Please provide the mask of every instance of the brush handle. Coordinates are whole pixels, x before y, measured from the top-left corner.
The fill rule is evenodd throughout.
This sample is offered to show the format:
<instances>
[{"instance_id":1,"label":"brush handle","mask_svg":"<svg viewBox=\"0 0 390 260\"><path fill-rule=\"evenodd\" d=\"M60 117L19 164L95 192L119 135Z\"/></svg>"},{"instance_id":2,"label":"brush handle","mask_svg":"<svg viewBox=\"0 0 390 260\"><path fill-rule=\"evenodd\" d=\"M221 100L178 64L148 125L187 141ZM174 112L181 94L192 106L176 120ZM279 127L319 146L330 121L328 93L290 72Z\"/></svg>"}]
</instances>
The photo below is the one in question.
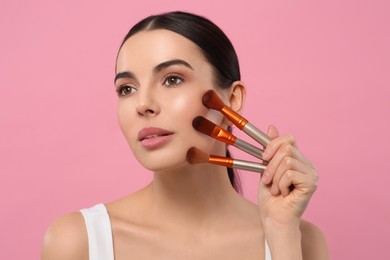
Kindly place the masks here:
<instances>
[{"instance_id":1,"label":"brush handle","mask_svg":"<svg viewBox=\"0 0 390 260\"><path fill-rule=\"evenodd\" d=\"M255 140L261 144L265 147L271 142L271 138L264 133L249 122L242 128L242 130Z\"/></svg>"},{"instance_id":2,"label":"brush handle","mask_svg":"<svg viewBox=\"0 0 390 260\"><path fill-rule=\"evenodd\" d=\"M236 168L249 171L263 173L266 167L266 165L261 164L247 161L239 160L234 159L233 164L233 168Z\"/></svg>"},{"instance_id":3,"label":"brush handle","mask_svg":"<svg viewBox=\"0 0 390 260\"><path fill-rule=\"evenodd\" d=\"M263 159L263 150L252 145L238 138L236 138L236 140L234 144L232 145L234 146L241 150L250 154L260 159Z\"/></svg>"}]
</instances>

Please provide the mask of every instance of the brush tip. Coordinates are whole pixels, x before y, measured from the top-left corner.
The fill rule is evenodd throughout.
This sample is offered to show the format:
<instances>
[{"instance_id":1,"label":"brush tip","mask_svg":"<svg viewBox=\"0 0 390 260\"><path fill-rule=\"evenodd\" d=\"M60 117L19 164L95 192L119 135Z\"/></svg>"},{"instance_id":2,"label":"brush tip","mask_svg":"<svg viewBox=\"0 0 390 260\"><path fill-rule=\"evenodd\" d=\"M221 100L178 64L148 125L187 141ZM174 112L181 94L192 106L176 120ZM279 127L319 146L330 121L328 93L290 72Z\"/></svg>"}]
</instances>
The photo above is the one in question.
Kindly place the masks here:
<instances>
[{"instance_id":1,"label":"brush tip","mask_svg":"<svg viewBox=\"0 0 390 260\"><path fill-rule=\"evenodd\" d=\"M198 116L194 118L192 122L192 124L193 128L198 129L200 126L201 124L202 126L203 118L202 116Z\"/></svg>"},{"instance_id":2,"label":"brush tip","mask_svg":"<svg viewBox=\"0 0 390 260\"><path fill-rule=\"evenodd\" d=\"M187 152L186 156L186 160L191 164L204 163L208 162L209 157L208 154L205 153L199 149L195 147L191 147Z\"/></svg>"},{"instance_id":3,"label":"brush tip","mask_svg":"<svg viewBox=\"0 0 390 260\"><path fill-rule=\"evenodd\" d=\"M213 132L216 125L207 119L201 116L197 116L192 122L193 128L200 132L205 133L203 134L211 135Z\"/></svg>"},{"instance_id":4,"label":"brush tip","mask_svg":"<svg viewBox=\"0 0 390 260\"><path fill-rule=\"evenodd\" d=\"M202 101L203 105L210 109L221 110L225 105L218 95L213 89L209 90L203 95Z\"/></svg>"}]
</instances>

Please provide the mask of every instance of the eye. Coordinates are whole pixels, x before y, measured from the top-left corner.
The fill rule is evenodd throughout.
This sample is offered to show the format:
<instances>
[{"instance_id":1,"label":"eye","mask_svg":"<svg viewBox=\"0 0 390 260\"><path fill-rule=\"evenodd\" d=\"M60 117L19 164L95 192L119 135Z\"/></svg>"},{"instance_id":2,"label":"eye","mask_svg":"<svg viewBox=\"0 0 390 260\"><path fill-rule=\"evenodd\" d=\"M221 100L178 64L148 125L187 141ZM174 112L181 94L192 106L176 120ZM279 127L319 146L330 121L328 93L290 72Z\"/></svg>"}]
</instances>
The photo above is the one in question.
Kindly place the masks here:
<instances>
[{"instance_id":1,"label":"eye","mask_svg":"<svg viewBox=\"0 0 390 260\"><path fill-rule=\"evenodd\" d=\"M163 84L166 86L173 86L181 84L183 81L184 80L180 77L175 75L172 75L165 77Z\"/></svg>"},{"instance_id":2,"label":"eye","mask_svg":"<svg viewBox=\"0 0 390 260\"><path fill-rule=\"evenodd\" d=\"M118 96L126 96L131 94L136 91L136 88L132 87L133 86L124 85L120 87L117 90Z\"/></svg>"}]
</instances>

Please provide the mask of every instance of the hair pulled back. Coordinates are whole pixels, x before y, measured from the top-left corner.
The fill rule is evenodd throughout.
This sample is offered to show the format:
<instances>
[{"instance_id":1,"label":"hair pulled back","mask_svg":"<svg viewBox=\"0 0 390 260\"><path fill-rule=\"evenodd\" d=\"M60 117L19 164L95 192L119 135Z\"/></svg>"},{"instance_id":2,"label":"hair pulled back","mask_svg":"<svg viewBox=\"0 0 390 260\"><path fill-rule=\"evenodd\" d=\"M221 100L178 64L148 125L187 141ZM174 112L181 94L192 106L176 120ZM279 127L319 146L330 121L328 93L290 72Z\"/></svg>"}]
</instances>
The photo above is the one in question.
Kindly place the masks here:
<instances>
[{"instance_id":1,"label":"hair pulled back","mask_svg":"<svg viewBox=\"0 0 390 260\"><path fill-rule=\"evenodd\" d=\"M142 20L132 27L123 40L121 46L133 35L141 31L146 31L158 29L165 29L181 35L188 39L198 46L200 50L212 67L214 76L215 84L220 88L225 89L230 87L232 83L241 79L238 59L232 43L221 29L207 18L186 12L177 11L150 16ZM228 168L227 170L231 184L237 192L241 192L241 185L238 176L233 169ZM225 156L231 157L228 149ZM231 127L227 130L231 131Z\"/></svg>"}]
</instances>

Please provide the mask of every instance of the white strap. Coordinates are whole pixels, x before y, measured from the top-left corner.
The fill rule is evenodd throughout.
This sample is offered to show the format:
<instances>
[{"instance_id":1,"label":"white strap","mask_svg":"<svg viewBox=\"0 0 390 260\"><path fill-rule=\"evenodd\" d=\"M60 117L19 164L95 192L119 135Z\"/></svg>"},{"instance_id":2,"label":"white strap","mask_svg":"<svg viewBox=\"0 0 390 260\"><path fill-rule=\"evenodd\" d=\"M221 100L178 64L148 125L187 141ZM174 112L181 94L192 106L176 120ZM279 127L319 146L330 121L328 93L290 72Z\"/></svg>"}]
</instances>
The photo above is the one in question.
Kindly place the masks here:
<instances>
[{"instance_id":1,"label":"white strap","mask_svg":"<svg viewBox=\"0 0 390 260\"><path fill-rule=\"evenodd\" d=\"M265 260L272 260L270 250L267 242L265 239Z\"/></svg>"},{"instance_id":2,"label":"white strap","mask_svg":"<svg viewBox=\"0 0 390 260\"><path fill-rule=\"evenodd\" d=\"M85 221L88 235L89 255L89 260L114 260L113 244L112 237L111 225L108 213L104 205L103 204L99 204L91 208L80 210L83 216Z\"/></svg>"},{"instance_id":3,"label":"white strap","mask_svg":"<svg viewBox=\"0 0 390 260\"><path fill-rule=\"evenodd\" d=\"M113 246L111 225L108 213L104 205L105 204L99 204L91 208L80 210L83 216L86 224L88 236L89 252L89 260L114 260ZM265 260L271 260L271 256L269 247L267 242L265 239Z\"/></svg>"}]
</instances>

